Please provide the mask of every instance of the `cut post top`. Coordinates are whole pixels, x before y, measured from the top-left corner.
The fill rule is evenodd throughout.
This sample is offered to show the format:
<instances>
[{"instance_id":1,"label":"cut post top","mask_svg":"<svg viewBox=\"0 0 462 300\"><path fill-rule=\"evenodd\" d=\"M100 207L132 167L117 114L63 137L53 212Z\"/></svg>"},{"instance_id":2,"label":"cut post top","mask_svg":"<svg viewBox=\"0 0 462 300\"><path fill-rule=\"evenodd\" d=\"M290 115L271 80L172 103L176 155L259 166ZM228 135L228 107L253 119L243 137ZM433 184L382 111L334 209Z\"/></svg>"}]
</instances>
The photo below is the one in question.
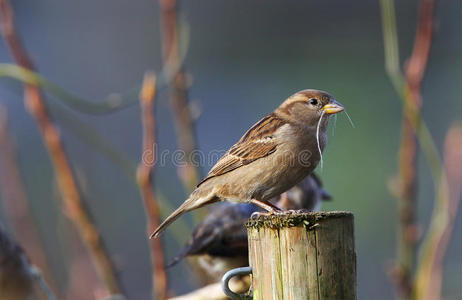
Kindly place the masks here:
<instances>
[{"instance_id":1,"label":"cut post top","mask_svg":"<svg viewBox=\"0 0 462 300\"><path fill-rule=\"evenodd\" d=\"M257 228L269 228L274 229L287 228L301 226L306 226L310 227L325 219L342 218L353 218L354 216L351 212L345 211L333 211L311 212L306 212L288 211L275 214L268 214L262 213L255 217L250 218L245 225L248 229Z\"/></svg>"}]
</instances>

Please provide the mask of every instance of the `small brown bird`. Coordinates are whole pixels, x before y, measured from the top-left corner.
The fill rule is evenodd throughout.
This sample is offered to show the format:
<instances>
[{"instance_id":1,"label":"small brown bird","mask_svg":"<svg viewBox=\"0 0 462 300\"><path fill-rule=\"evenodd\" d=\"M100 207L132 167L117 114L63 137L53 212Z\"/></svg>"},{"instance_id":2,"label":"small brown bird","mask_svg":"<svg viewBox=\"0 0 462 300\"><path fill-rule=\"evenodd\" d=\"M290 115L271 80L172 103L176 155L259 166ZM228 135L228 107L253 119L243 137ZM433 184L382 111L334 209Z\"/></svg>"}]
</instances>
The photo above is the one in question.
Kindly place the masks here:
<instances>
[{"instance_id":1,"label":"small brown bird","mask_svg":"<svg viewBox=\"0 0 462 300\"><path fill-rule=\"evenodd\" d=\"M167 267L171 267L175 265L185 257L196 257L199 265L208 278L206 281L210 283L219 281L228 270L235 268L248 266L248 243L247 232L244 225L253 213L261 211L261 208L252 204L224 203L215 207L210 211L202 222L196 226L189 241L180 252ZM331 199L329 193L325 191L319 178L313 173L288 191L283 195L272 200L280 208L286 210L297 210L302 209L314 211L319 209L322 201Z\"/></svg>"},{"instance_id":2,"label":"small brown bird","mask_svg":"<svg viewBox=\"0 0 462 300\"><path fill-rule=\"evenodd\" d=\"M290 189L313 171L320 160L327 141L327 128L330 115L343 111L343 106L327 93L319 90L303 90L291 96L280 105L276 110L259 121L234 145L228 151L209 172L205 179L200 182L187 200L164 221L153 233L150 237L156 237L171 223L184 213L212 203L224 200L241 203L253 203L272 213L276 212L277 208L268 201L274 197Z\"/></svg>"}]
</instances>

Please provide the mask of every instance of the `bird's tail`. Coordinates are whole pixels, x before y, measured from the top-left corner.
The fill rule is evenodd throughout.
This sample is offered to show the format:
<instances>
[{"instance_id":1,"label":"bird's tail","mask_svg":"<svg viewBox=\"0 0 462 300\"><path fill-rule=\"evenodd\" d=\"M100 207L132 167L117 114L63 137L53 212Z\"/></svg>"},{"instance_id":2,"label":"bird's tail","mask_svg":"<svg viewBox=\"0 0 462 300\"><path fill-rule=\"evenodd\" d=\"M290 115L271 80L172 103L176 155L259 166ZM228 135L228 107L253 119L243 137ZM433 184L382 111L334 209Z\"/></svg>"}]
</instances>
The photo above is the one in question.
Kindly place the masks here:
<instances>
[{"instance_id":1,"label":"bird's tail","mask_svg":"<svg viewBox=\"0 0 462 300\"><path fill-rule=\"evenodd\" d=\"M165 266L166 269L170 268L174 266L179 262L185 257L186 257L189 249L187 246L183 248L181 252L172 259L172 261Z\"/></svg>"},{"instance_id":2,"label":"bird's tail","mask_svg":"<svg viewBox=\"0 0 462 300\"><path fill-rule=\"evenodd\" d=\"M183 214L194 208L190 208L190 207L192 203L187 200L177 209L163 221L151 235L150 238L155 238L159 236L165 229L166 227L172 223Z\"/></svg>"},{"instance_id":3,"label":"bird's tail","mask_svg":"<svg viewBox=\"0 0 462 300\"><path fill-rule=\"evenodd\" d=\"M190 197L177 209L165 219L151 235L150 238L156 238L164 231L166 227L172 223L183 214L187 212L203 206L210 203L216 202L213 197L197 197L199 193L196 189L196 191L192 193Z\"/></svg>"}]
</instances>

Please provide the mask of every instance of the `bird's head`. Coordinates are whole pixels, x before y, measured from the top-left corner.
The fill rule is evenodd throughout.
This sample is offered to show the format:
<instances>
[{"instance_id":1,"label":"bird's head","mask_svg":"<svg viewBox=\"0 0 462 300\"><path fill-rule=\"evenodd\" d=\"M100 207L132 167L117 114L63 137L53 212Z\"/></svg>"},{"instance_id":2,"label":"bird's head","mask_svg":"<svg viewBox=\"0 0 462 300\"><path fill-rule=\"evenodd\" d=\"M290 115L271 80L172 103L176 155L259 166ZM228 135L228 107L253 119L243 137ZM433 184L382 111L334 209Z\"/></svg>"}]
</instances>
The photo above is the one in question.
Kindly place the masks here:
<instances>
[{"instance_id":1,"label":"bird's head","mask_svg":"<svg viewBox=\"0 0 462 300\"><path fill-rule=\"evenodd\" d=\"M335 100L335 98L326 92L312 89L306 89L298 92L291 96L281 104L277 110L287 115L296 122L311 126L311 125L315 126L319 122L319 118L323 115L327 115L323 118L325 118L326 123L329 117L344 110L343 106Z\"/></svg>"}]
</instances>

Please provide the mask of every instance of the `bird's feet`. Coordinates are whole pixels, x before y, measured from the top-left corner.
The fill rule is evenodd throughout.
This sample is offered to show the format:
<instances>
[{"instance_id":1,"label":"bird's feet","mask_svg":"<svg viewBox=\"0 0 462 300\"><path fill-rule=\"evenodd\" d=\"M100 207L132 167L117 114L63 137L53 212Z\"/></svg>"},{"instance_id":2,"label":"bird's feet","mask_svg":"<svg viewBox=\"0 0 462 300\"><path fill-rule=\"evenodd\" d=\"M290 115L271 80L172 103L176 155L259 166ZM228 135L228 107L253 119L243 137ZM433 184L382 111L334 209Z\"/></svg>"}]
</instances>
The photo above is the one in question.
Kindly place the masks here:
<instances>
[{"instance_id":1,"label":"bird's feet","mask_svg":"<svg viewBox=\"0 0 462 300\"><path fill-rule=\"evenodd\" d=\"M266 201L260 201L255 199L251 199L250 202L251 203L260 207L267 211L270 214L278 214L282 212L282 210L278 207L270 202Z\"/></svg>"}]
</instances>

